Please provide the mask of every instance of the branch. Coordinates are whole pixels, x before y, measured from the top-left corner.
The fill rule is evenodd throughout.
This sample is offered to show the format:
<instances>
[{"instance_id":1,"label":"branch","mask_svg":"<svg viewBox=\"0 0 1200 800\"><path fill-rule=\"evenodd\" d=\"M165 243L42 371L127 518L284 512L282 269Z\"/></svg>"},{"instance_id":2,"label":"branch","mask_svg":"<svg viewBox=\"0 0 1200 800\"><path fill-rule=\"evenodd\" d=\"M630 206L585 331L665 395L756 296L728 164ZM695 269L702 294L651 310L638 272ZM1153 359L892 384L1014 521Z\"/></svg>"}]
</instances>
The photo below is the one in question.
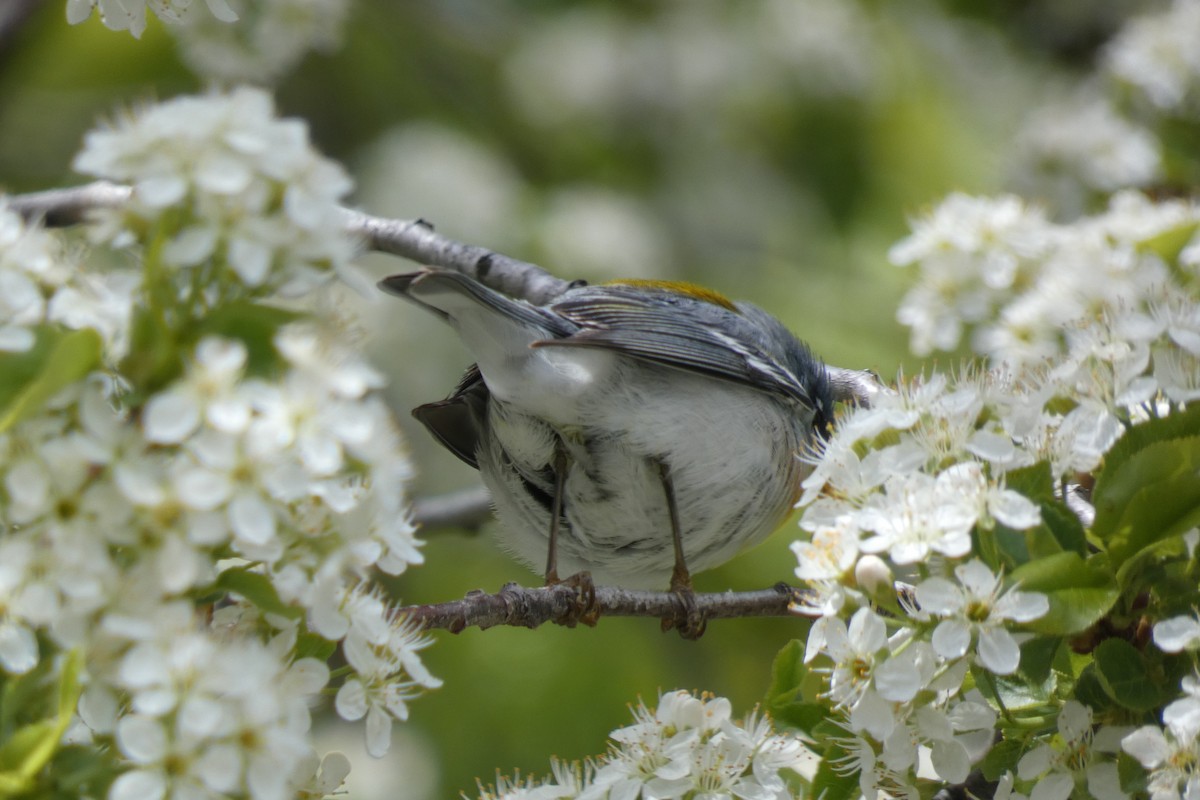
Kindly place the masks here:
<instances>
[{"instance_id":1,"label":"branch","mask_svg":"<svg viewBox=\"0 0 1200 800\"><path fill-rule=\"evenodd\" d=\"M356 210L345 209L346 231L363 241L369 249L402 257L422 264L461 272L500 292L540 305L547 304L571 287L573 283L556 277L534 264L518 260L481 247L460 243L437 234L429 222L422 220L397 220L372 216ZM7 199L8 205L26 218L41 218L50 227L68 226L85 221L88 209L116 207L127 201L131 194L131 188L103 181L81 186L13 196ZM827 366L835 400L867 406L885 388L872 372Z\"/></svg>"},{"instance_id":2,"label":"branch","mask_svg":"<svg viewBox=\"0 0 1200 800\"><path fill-rule=\"evenodd\" d=\"M484 487L480 486L440 495L416 499L413 503L413 521L426 531L439 528L464 528L470 530L476 530L485 522L492 518L492 507L490 495Z\"/></svg>"},{"instance_id":3,"label":"branch","mask_svg":"<svg viewBox=\"0 0 1200 800\"><path fill-rule=\"evenodd\" d=\"M0 56L10 56L10 45L15 43L22 27L31 17L38 4L38 0L8 0L0 5Z\"/></svg>"},{"instance_id":4,"label":"branch","mask_svg":"<svg viewBox=\"0 0 1200 800\"><path fill-rule=\"evenodd\" d=\"M538 305L547 304L571 287L572 283L556 277L536 265L515 259L478 246L463 244L435 233L432 224L424 220L407 221L375 217L358 211L346 210L347 231L365 240L370 249L395 255L420 263L461 272L496 290L513 297L521 298Z\"/></svg>"},{"instance_id":5,"label":"branch","mask_svg":"<svg viewBox=\"0 0 1200 800\"><path fill-rule=\"evenodd\" d=\"M547 622L572 626L578 617L579 589L566 583L529 589L509 582L498 593L488 594L478 590L468 593L463 599L436 604L404 607L396 611L426 628L444 629L457 633L468 627L486 628L501 625L535 628ZM706 619L794 616L789 606L803 601L806 591L780 583L769 589L746 592L698 593L694 595L695 609ZM622 617L679 618L688 612L682 599L674 593L623 589L616 587L595 587L595 604L600 616Z\"/></svg>"}]
</instances>

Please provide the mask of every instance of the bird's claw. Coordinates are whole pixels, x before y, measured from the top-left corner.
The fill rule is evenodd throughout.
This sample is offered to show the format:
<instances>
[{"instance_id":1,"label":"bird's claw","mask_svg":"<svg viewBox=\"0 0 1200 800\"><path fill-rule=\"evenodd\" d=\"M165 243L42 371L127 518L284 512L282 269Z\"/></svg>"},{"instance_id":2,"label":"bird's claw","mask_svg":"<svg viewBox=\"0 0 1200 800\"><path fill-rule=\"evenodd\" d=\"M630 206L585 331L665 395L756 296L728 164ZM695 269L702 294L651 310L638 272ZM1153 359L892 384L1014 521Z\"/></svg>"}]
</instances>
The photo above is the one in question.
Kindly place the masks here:
<instances>
[{"instance_id":1,"label":"bird's claw","mask_svg":"<svg viewBox=\"0 0 1200 800\"><path fill-rule=\"evenodd\" d=\"M556 575L548 576L546 586L565 585L575 589L575 596L571 606L565 615L554 621L558 624L574 628L579 622L592 628L596 625L600 616L600 609L596 599L596 588L590 573L586 571L582 571L560 580Z\"/></svg>"},{"instance_id":2,"label":"bird's claw","mask_svg":"<svg viewBox=\"0 0 1200 800\"><path fill-rule=\"evenodd\" d=\"M707 624L707 615L699 608L689 575L685 571L681 574L678 570L672 577L669 591L676 599L674 616L664 617L661 621L661 628L664 633L673 629L677 630L683 639L691 641L697 640L704 634Z\"/></svg>"}]
</instances>

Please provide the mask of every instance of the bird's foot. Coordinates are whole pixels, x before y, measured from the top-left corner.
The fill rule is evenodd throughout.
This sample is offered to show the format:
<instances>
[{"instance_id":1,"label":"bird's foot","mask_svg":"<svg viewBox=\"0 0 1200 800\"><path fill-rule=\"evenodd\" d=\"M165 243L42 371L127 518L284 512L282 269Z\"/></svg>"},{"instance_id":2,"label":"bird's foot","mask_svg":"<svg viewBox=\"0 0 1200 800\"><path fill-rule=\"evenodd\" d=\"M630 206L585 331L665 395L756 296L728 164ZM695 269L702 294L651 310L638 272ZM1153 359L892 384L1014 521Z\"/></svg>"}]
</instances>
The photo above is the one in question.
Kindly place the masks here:
<instances>
[{"instance_id":1,"label":"bird's foot","mask_svg":"<svg viewBox=\"0 0 1200 800\"><path fill-rule=\"evenodd\" d=\"M556 624L573 627L580 623L592 627L596 625L600 616L600 609L596 599L596 588L590 573L586 571L581 571L560 580L555 573L547 574L546 586L565 585L575 589L575 596L571 606L563 617L555 620Z\"/></svg>"},{"instance_id":2,"label":"bird's foot","mask_svg":"<svg viewBox=\"0 0 1200 800\"><path fill-rule=\"evenodd\" d=\"M697 640L705 633L707 622L707 615L699 608L689 574L686 570L681 570L677 568L672 575L669 591L676 598L675 615L661 619L661 627L664 633L675 628L684 640Z\"/></svg>"}]
</instances>

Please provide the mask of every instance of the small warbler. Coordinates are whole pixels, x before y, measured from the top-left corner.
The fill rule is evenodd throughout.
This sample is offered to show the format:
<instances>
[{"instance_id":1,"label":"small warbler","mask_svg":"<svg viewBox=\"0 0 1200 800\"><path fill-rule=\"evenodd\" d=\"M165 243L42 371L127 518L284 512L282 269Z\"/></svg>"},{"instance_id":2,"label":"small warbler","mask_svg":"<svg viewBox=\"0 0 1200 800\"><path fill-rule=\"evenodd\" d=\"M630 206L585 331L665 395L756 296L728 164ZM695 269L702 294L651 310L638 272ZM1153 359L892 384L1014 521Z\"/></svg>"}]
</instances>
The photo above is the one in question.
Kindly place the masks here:
<instances>
[{"instance_id":1,"label":"small warbler","mask_svg":"<svg viewBox=\"0 0 1200 800\"><path fill-rule=\"evenodd\" d=\"M559 569L582 585L613 584L628 588L669 588L684 600L687 618L674 622L685 636L699 636L705 624L690 605L692 572L716 567L769 535L789 513L799 493L805 467L798 456L831 423L833 399L825 367L779 320L757 307L688 283L635 280L573 287L544 307L507 297L460 272L425 270L384 278L379 287L434 311L454 328L476 361L447 399L419 406L413 413L453 454L480 471L503 525L500 542L521 561L536 569L544 564L546 583L559 582Z\"/></svg>"}]
</instances>

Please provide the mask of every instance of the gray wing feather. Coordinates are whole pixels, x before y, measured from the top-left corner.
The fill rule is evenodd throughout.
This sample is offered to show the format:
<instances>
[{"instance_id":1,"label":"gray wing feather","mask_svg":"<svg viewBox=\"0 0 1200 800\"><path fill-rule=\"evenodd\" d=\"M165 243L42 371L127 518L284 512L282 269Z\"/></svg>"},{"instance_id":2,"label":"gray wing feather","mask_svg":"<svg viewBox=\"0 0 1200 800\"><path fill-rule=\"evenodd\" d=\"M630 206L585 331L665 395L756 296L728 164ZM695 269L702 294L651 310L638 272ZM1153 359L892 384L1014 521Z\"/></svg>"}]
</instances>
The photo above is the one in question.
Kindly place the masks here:
<instances>
[{"instance_id":1,"label":"gray wing feather","mask_svg":"<svg viewBox=\"0 0 1200 800\"><path fill-rule=\"evenodd\" d=\"M651 362L738 382L813 405L811 394L778 354L768 352L760 343L761 331L743 314L701 299L670 291L609 285L573 290L565 299L551 305L551 310L579 326L579 331L564 337L547 338L533 344L538 347L587 347L609 349ZM796 340L798 351L805 359L812 360L805 346Z\"/></svg>"}]
</instances>

